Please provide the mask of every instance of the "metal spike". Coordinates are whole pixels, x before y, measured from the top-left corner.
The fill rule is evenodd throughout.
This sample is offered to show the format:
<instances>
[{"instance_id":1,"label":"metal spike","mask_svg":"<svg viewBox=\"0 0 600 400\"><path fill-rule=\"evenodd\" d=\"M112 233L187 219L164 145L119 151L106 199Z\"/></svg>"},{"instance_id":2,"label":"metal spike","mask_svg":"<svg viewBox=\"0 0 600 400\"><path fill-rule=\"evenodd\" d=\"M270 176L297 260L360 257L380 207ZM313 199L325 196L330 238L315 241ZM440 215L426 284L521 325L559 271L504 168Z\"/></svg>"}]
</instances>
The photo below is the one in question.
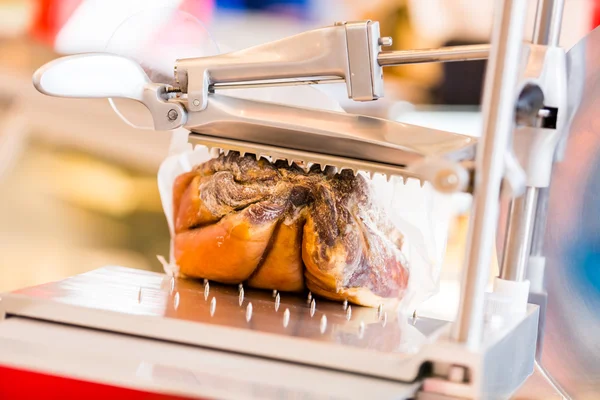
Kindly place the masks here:
<instances>
[{"instance_id":1,"label":"metal spike","mask_svg":"<svg viewBox=\"0 0 600 400\"><path fill-rule=\"evenodd\" d=\"M246 151L239 151L241 157L245 157L246 153Z\"/></svg>"},{"instance_id":2,"label":"metal spike","mask_svg":"<svg viewBox=\"0 0 600 400\"><path fill-rule=\"evenodd\" d=\"M291 159L287 159L288 166L292 167L290 166L292 166L294 162L293 159L289 158Z\"/></svg>"},{"instance_id":3,"label":"metal spike","mask_svg":"<svg viewBox=\"0 0 600 400\"><path fill-rule=\"evenodd\" d=\"M239 306L242 306L244 299L244 290L242 286L239 291L239 299L238 297Z\"/></svg>"},{"instance_id":4,"label":"metal spike","mask_svg":"<svg viewBox=\"0 0 600 400\"><path fill-rule=\"evenodd\" d=\"M344 300L343 305L343 309L346 310L347 310L348 306L348 300Z\"/></svg>"},{"instance_id":5,"label":"metal spike","mask_svg":"<svg viewBox=\"0 0 600 400\"><path fill-rule=\"evenodd\" d=\"M427 181L423 180L419 179L419 183L421 188L423 188L426 182Z\"/></svg>"},{"instance_id":6,"label":"metal spike","mask_svg":"<svg viewBox=\"0 0 600 400\"><path fill-rule=\"evenodd\" d=\"M369 176L371 180L374 178L375 172L373 171L369 171Z\"/></svg>"},{"instance_id":7,"label":"metal spike","mask_svg":"<svg viewBox=\"0 0 600 400\"><path fill-rule=\"evenodd\" d=\"M290 312L288 308L286 308L283 315L283 326L286 327L288 326L290 317Z\"/></svg>"},{"instance_id":8,"label":"metal spike","mask_svg":"<svg viewBox=\"0 0 600 400\"><path fill-rule=\"evenodd\" d=\"M310 303L312 300L312 292L309 291L307 298L307 303L311 304Z\"/></svg>"},{"instance_id":9,"label":"metal spike","mask_svg":"<svg viewBox=\"0 0 600 400\"><path fill-rule=\"evenodd\" d=\"M250 321L252 317L252 313L253 309L252 304L253 303L249 302L246 309L246 321L248 322Z\"/></svg>"},{"instance_id":10,"label":"metal spike","mask_svg":"<svg viewBox=\"0 0 600 400\"><path fill-rule=\"evenodd\" d=\"M346 317L347 321L350 321L352 314L352 310L351 306L348 306L347 310L346 311Z\"/></svg>"},{"instance_id":11,"label":"metal spike","mask_svg":"<svg viewBox=\"0 0 600 400\"><path fill-rule=\"evenodd\" d=\"M351 168L352 172L353 172L354 176L357 176L359 172L360 171L354 168Z\"/></svg>"},{"instance_id":12,"label":"metal spike","mask_svg":"<svg viewBox=\"0 0 600 400\"><path fill-rule=\"evenodd\" d=\"M170 280L170 294L172 294L174 290L175 284L175 278L172 276Z\"/></svg>"},{"instance_id":13,"label":"metal spike","mask_svg":"<svg viewBox=\"0 0 600 400\"><path fill-rule=\"evenodd\" d=\"M272 297L276 297L278 292L277 290L273 290L272 295Z\"/></svg>"},{"instance_id":14,"label":"metal spike","mask_svg":"<svg viewBox=\"0 0 600 400\"><path fill-rule=\"evenodd\" d=\"M177 292L174 297L174 306L175 310L177 310L179 306L180 298L179 292Z\"/></svg>"},{"instance_id":15,"label":"metal spike","mask_svg":"<svg viewBox=\"0 0 600 400\"><path fill-rule=\"evenodd\" d=\"M213 296L210 303L210 315L211 317L214 316L216 309L216 298Z\"/></svg>"},{"instance_id":16,"label":"metal spike","mask_svg":"<svg viewBox=\"0 0 600 400\"><path fill-rule=\"evenodd\" d=\"M256 161L259 161L261 157L261 155L257 153L258 154L255 154Z\"/></svg>"},{"instance_id":17,"label":"metal spike","mask_svg":"<svg viewBox=\"0 0 600 400\"><path fill-rule=\"evenodd\" d=\"M325 171L326 165L321 163L322 164L319 164L320 169L322 172Z\"/></svg>"},{"instance_id":18,"label":"metal spike","mask_svg":"<svg viewBox=\"0 0 600 400\"><path fill-rule=\"evenodd\" d=\"M380 304L378 307L377 311L377 315L378 319L381 319L383 311L383 304Z\"/></svg>"},{"instance_id":19,"label":"metal spike","mask_svg":"<svg viewBox=\"0 0 600 400\"><path fill-rule=\"evenodd\" d=\"M278 292L275 298L275 311L277 312L280 306L280 295Z\"/></svg>"},{"instance_id":20,"label":"metal spike","mask_svg":"<svg viewBox=\"0 0 600 400\"><path fill-rule=\"evenodd\" d=\"M139 287L137 300L139 304L140 302L141 304L142 296L142 287Z\"/></svg>"},{"instance_id":21,"label":"metal spike","mask_svg":"<svg viewBox=\"0 0 600 400\"><path fill-rule=\"evenodd\" d=\"M230 150L228 149L223 149L223 152L225 156L228 156L230 152Z\"/></svg>"},{"instance_id":22,"label":"metal spike","mask_svg":"<svg viewBox=\"0 0 600 400\"><path fill-rule=\"evenodd\" d=\"M384 312L382 320L382 326L385 327L387 323L387 312Z\"/></svg>"},{"instance_id":23,"label":"metal spike","mask_svg":"<svg viewBox=\"0 0 600 400\"><path fill-rule=\"evenodd\" d=\"M310 306L310 317L313 317L315 313L316 307L316 303L315 299L312 299Z\"/></svg>"},{"instance_id":24,"label":"metal spike","mask_svg":"<svg viewBox=\"0 0 600 400\"><path fill-rule=\"evenodd\" d=\"M358 335L361 340L364 336L365 330L365 325L363 321L361 321L359 326L359 330Z\"/></svg>"},{"instance_id":25,"label":"metal spike","mask_svg":"<svg viewBox=\"0 0 600 400\"><path fill-rule=\"evenodd\" d=\"M384 174L384 175L387 182L390 182L392 177L389 173L388 173Z\"/></svg>"},{"instance_id":26,"label":"metal spike","mask_svg":"<svg viewBox=\"0 0 600 400\"><path fill-rule=\"evenodd\" d=\"M208 281L206 281L204 287L204 298L206 301L209 295L210 290L210 286Z\"/></svg>"},{"instance_id":27,"label":"metal spike","mask_svg":"<svg viewBox=\"0 0 600 400\"><path fill-rule=\"evenodd\" d=\"M323 315L320 321L320 331L322 335L326 330L327 326L327 319L326 315Z\"/></svg>"}]
</instances>

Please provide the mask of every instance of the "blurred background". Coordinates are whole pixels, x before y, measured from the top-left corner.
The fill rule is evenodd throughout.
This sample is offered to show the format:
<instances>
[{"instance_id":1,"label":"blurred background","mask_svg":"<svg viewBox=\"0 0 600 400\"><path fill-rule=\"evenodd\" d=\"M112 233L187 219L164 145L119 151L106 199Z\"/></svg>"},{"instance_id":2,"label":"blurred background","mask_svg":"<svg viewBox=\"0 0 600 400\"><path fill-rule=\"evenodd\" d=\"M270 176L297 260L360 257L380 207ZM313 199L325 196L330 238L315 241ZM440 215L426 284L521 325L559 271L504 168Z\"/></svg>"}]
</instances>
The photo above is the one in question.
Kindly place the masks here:
<instances>
[{"instance_id":1,"label":"blurred background","mask_svg":"<svg viewBox=\"0 0 600 400\"><path fill-rule=\"evenodd\" d=\"M122 122L106 100L73 100L44 97L32 88L31 75L39 66L61 55L106 50L123 24L150 9L178 9L199 20L205 30L197 30L198 36L186 34L166 12L164 21L148 34L147 41L162 39L165 59L172 57L170 43L188 44L187 54L234 50L269 41L342 20L374 19L381 22L382 36L393 36L394 49L426 48L447 45L488 43L492 17L493 0L84 0L0 0L0 292L60 279L107 265L119 265L162 272L157 255L168 256L169 236L156 185L156 170L169 151L170 133L135 129ZM598 300L598 244L594 232L600 232L600 217L594 216L597 225L582 239L555 257L561 261L548 273L551 300L545 362L558 379L577 398L597 398L600 388L600 340L593 340L600 318L594 306ZM346 110L473 135L480 134L479 104L485 66L483 62L426 64L385 69L386 98L367 104L349 102L338 88L325 88ZM423 314L452 320L458 303L458 282L463 255L469 205L468 197L453 198L454 211L440 285L440 292L423 306ZM600 22L600 0L566 0L561 42L568 49ZM531 4L526 36L531 37L536 0L526 0ZM589 151L598 138L588 135L581 146ZM582 187L589 188L600 176L590 173ZM202 41L216 44L194 48L193 43ZM562 226L548 227L554 234L562 232ZM555 249L560 249L561 239L554 239ZM598 202L590 202L587 207L598 209ZM550 207L570 207L562 202Z\"/></svg>"}]
</instances>

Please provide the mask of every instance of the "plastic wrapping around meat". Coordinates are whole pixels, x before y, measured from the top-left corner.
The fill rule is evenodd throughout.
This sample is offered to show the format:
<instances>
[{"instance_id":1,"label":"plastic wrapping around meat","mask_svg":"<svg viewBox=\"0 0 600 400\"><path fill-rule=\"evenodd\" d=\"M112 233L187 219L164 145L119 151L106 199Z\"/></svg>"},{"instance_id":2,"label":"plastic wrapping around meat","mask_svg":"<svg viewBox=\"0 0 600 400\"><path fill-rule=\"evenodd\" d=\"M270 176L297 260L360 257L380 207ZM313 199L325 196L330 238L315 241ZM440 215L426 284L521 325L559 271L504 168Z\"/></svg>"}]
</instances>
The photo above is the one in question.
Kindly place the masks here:
<instances>
[{"instance_id":1,"label":"plastic wrapping around meat","mask_svg":"<svg viewBox=\"0 0 600 400\"><path fill-rule=\"evenodd\" d=\"M371 185L362 175L355 176L349 169L336 174L330 167L323 171L316 165L306 171L293 163L290 167L286 161L271 163L263 157L257 161L253 155L241 156L237 153L231 152L212 159L181 175L175 180L173 196L174 235L174 259L182 275L233 284L245 282L250 287L293 292L308 291L332 300L345 300L357 304L375 306L401 297L408 284L408 263L401 251L403 237L376 202Z\"/></svg>"},{"instance_id":2,"label":"plastic wrapping around meat","mask_svg":"<svg viewBox=\"0 0 600 400\"><path fill-rule=\"evenodd\" d=\"M229 284L243 283L251 287L293 292L309 291L318 296L332 300L345 300L358 305L377 307L382 304L387 308L399 306L402 311L411 312L419 304L437 291L440 265L444 249L449 216L447 199L437 193L427 184L423 187L415 180L404 182L397 176L388 181L382 176L355 175L349 170L337 171L327 168L323 171L317 166L288 165L287 161L274 162L248 154L243 157L234 152L220 154L200 145L192 149L187 143L187 131L175 132L170 156L162 164L159 173L159 188L172 239L169 261L164 263L166 273L191 278L203 278ZM322 108L332 109L332 101L318 91L311 88L305 92L318 100ZM271 101L284 102L295 88L288 91L262 93Z\"/></svg>"}]
</instances>

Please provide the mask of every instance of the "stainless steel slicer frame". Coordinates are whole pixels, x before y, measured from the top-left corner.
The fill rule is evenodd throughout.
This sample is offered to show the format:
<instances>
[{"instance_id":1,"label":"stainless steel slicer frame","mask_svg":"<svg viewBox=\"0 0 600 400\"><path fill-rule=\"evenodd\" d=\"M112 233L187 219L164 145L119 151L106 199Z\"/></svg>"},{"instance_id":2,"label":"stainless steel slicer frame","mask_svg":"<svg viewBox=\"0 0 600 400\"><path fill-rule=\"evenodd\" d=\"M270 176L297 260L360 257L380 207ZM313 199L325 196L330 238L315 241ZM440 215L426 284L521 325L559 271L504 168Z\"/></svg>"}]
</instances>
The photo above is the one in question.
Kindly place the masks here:
<instances>
[{"instance_id":1,"label":"stainless steel slicer frame","mask_svg":"<svg viewBox=\"0 0 600 400\"><path fill-rule=\"evenodd\" d=\"M431 182L436 189L447 192L471 190L474 198L458 316L451 329L441 331L414 356L380 356L386 367L377 364L377 355L364 355L372 367L364 369L357 360L361 351L349 350L347 366L320 358L317 351L305 343L294 349L282 349L275 355L257 344L254 348L236 351L375 376L404 382L423 381L418 399L465 397L504 398L516 390L533 371L538 323L538 306L528 304L527 266L532 252L540 256L540 233L543 228L543 189L548 186L555 154L565 139L569 117L576 109L566 95L566 59L557 44L564 1L539 0L534 43L523 42L527 2L519 0L497 0L491 44L426 50L382 51L381 47L391 45L391 39L380 37L378 23L370 21L340 23L253 48L212 57L178 60L174 85L151 83L136 62L104 53L61 58L41 68L34 77L34 85L45 94L67 97L122 97L139 101L151 111L156 129L167 130L182 127L190 129L190 143L278 159L393 175L399 175ZM483 98L483 133L479 141L465 136L368 117L239 99L214 92L233 88L345 82L349 98L367 102L383 96L382 67L409 63L462 61L489 58ZM501 193L511 196L513 202L501 276L492 295L486 295ZM5 313L41 318L51 311L29 299L9 296ZM83 313L53 313L51 320L83 325L92 324ZM110 325L99 328L143 336L137 324L118 324L115 319ZM226 346L216 335L210 336L214 349ZM430 365L429 373L423 375L422 366ZM252 316L252 308L246 310L247 322ZM510 304L498 312L497 305ZM207 309L214 314L212 302Z\"/></svg>"}]
</instances>

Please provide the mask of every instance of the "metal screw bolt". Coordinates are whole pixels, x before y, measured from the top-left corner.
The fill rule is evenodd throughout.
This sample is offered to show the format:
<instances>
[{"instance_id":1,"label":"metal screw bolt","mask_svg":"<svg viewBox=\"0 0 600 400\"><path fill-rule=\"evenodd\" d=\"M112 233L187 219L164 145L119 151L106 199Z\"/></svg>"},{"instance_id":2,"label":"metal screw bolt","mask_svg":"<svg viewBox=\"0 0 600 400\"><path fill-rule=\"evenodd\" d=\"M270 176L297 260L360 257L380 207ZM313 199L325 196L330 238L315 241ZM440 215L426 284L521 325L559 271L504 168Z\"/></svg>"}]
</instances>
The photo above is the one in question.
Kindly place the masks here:
<instances>
[{"instance_id":1,"label":"metal screw bolt","mask_svg":"<svg viewBox=\"0 0 600 400\"><path fill-rule=\"evenodd\" d=\"M175 109L171 109L170 111L169 109L167 116L170 121L175 121L178 117L178 113Z\"/></svg>"},{"instance_id":2,"label":"metal screw bolt","mask_svg":"<svg viewBox=\"0 0 600 400\"><path fill-rule=\"evenodd\" d=\"M458 175L454 171L448 170L443 170L438 174L437 179L436 186L440 189L444 191L452 191L456 189L460 182Z\"/></svg>"},{"instance_id":3,"label":"metal screw bolt","mask_svg":"<svg viewBox=\"0 0 600 400\"><path fill-rule=\"evenodd\" d=\"M200 105L200 101L198 99L194 99L196 100L193 100L193 104L194 106L198 106Z\"/></svg>"},{"instance_id":4,"label":"metal screw bolt","mask_svg":"<svg viewBox=\"0 0 600 400\"><path fill-rule=\"evenodd\" d=\"M393 42L393 41L392 37L380 37L378 40L378 44L381 46L385 47L389 47L392 46Z\"/></svg>"}]
</instances>

